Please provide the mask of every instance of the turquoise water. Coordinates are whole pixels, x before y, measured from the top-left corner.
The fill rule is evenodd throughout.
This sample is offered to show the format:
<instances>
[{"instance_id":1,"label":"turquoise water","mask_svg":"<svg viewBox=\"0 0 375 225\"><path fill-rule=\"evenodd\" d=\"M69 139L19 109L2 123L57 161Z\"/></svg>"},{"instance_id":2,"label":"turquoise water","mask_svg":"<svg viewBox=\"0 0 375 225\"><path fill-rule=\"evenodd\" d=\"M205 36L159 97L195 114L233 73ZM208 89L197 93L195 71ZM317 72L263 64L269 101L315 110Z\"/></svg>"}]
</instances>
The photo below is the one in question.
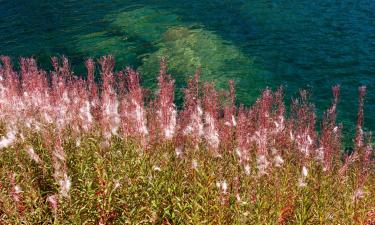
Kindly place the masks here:
<instances>
[{"instance_id":1,"label":"turquoise water","mask_svg":"<svg viewBox=\"0 0 375 225\"><path fill-rule=\"evenodd\" d=\"M235 79L239 101L249 104L253 102L263 88L285 85L288 99L296 94L299 88L306 88L310 90L319 114L328 107L331 96L330 87L336 83L342 86L342 96L339 108L339 120L343 122L347 133L352 133L356 118L357 102L357 89L359 85L368 85L368 90L365 108L365 126L371 130L375 129L375 1L369 0L293 0L234 0L146 1L95 1L91 0L69 1L18 1L0 1L0 54L12 56L15 61L19 56L34 56L44 68L50 69L49 59L50 55L64 55L68 56L76 73L84 73L83 60L90 56L95 57L109 53L115 55L120 69L129 64L140 68L145 85L153 87L159 58L165 55L169 60L172 74L176 77L178 86L182 87L187 76L192 74L198 66L202 67L202 79L215 81L218 87L225 87L226 79Z\"/></svg>"}]
</instances>

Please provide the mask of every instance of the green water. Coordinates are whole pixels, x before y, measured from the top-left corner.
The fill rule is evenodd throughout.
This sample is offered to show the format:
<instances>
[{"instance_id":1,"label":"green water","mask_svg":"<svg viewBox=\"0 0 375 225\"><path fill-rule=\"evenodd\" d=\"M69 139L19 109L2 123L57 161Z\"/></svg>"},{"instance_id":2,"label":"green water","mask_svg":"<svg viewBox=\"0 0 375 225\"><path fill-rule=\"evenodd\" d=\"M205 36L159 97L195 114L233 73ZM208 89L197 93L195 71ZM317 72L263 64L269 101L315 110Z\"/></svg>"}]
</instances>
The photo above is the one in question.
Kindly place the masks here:
<instances>
[{"instance_id":1,"label":"green water","mask_svg":"<svg viewBox=\"0 0 375 225\"><path fill-rule=\"evenodd\" d=\"M331 96L330 87L336 83L342 86L342 96L339 108L339 119L344 125L346 133L351 134L355 124L357 105L357 87L364 84L368 86L365 111L365 125L368 130L375 130L375 0L361 0L237 0L143 1L95 1L81 0L43 1L37 0L21 1L17 0L7 1L0 0L0 54L12 56L15 61L19 56L35 56L43 68L51 68L49 61L50 55L67 55L71 61L73 69L79 74L84 73L83 60L89 57L96 57L106 54L112 54L116 56L118 70L129 64L139 68L144 84L150 87L155 86L155 78L160 57L165 55L169 60L170 71L177 80L177 86L182 87L187 76L192 74L197 67L202 66L202 79L214 81L218 87L225 87L227 79L235 79L239 101L249 104L253 102L263 88L285 85L288 100L297 93L299 88L306 88L310 90L319 114L329 105Z\"/></svg>"}]
</instances>

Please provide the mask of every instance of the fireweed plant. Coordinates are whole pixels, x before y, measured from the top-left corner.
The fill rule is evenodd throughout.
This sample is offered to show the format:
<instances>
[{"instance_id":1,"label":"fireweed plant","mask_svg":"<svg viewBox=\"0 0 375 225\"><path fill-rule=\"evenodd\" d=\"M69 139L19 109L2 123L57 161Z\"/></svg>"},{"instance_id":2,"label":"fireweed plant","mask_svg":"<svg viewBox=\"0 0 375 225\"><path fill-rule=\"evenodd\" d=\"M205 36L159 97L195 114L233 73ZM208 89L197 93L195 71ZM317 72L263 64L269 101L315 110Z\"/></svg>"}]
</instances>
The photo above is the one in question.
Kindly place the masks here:
<instances>
[{"instance_id":1,"label":"fireweed plant","mask_svg":"<svg viewBox=\"0 0 375 225\"><path fill-rule=\"evenodd\" d=\"M370 134L363 130L365 87L359 87L358 120L352 153L344 153L341 138L342 125L335 122L339 103L340 86L334 86L332 103L322 116L322 123L317 125L314 105L309 100L309 93L301 90L298 98L292 100L290 113L286 113L282 87L276 90L266 89L251 107L236 106L234 82L229 80L229 92L216 90L213 83L200 84L198 71L189 80L183 92L185 97L182 108L178 110L174 102L174 80L167 72L166 60L162 58L157 79L157 89L154 95L140 86L140 74L130 67L114 73L114 59L110 56L103 56L96 64L92 59L86 60L87 74L85 79L74 75L66 58L52 58L53 71L47 72L38 68L35 60L31 58L21 58L19 71L13 70L9 57L1 56L0 69L0 224L226 224L375 224L375 198L374 153ZM94 81L95 68L100 68L100 82Z\"/></svg>"}]
</instances>

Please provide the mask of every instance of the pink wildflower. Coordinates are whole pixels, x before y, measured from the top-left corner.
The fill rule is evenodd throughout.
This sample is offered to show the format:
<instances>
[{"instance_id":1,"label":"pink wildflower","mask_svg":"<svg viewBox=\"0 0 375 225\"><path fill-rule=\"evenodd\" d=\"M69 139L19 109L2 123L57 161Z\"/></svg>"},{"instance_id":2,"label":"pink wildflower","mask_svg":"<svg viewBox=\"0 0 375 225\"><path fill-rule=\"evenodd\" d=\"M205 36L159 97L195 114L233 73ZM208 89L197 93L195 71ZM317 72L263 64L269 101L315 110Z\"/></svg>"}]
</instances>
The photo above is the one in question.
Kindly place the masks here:
<instances>
[{"instance_id":1,"label":"pink wildflower","mask_svg":"<svg viewBox=\"0 0 375 225\"><path fill-rule=\"evenodd\" d=\"M170 140L174 137L176 128L177 120L177 113L176 108L174 104L174 80L172 80L170 75L165 73L167 69L166 64L166 60L163 58L160 63L160 70L158 80L158 90L156 102L157 114L157 119L159 128L162 132L162 137L166 139L166 140Z\"/></svg>"}]
</instances>

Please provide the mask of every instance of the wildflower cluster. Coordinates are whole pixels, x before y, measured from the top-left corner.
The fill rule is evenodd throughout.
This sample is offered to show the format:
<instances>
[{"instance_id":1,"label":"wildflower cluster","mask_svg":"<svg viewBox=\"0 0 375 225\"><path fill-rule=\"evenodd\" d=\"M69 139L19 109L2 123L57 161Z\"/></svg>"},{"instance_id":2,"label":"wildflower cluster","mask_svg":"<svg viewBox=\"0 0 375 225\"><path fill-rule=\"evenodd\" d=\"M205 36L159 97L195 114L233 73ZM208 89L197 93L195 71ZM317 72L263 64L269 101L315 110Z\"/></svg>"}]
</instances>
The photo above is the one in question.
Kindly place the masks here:
<instances>
[{"instance_id":1,"label":"wildflower cluster","mask_svg":"<svg viewBox=\"0 0 375 225\"><path fill-rule=\"evenodd\" d=\"M129 67L119 72L114 71L115 62L113 56L103 56L96 65L93 59L86 60L87 76L76 76L71 70L67 58L52 58L53 71L47 72L38 68L35 60L31 58L20 58L20 71L14 71L9 57L1 56L0 73L0 155L1 174L8 174L0 182L0 220L12 221L16 218L26 219L25 214L35 213L35 207L27 204L27 198L46 205L54 220L73 218L63 213L71 207L82 204L84 200L96 202L86 206L95 210L95 217L99 224L105 224L119 218L143 219L130 208L144 205L142 198L160 201L160 207L175 204L175 197L186 192L212 203L218 202L219 209L235 204L234 211L217 211L223 217L215 222L232 221L245 221L249 211L255 210L262 196L258 193L264 188L270 191L271 201L277 200L282 191L271 188L288 187L293 196L284 206L281 202L273 217L274 221L294 221L311 216L299 214L306 211L296 193L310 193L318 187L314 176L325 177L327 183L346 185L352 178L353 188L349 191L356 208L360 199L373 196L375 190L369 190L367 185L373 181L373 149L370 133L365 133L363 127L365 87L359 89L359 108L354 150L350 155L342 155L341 125L336 122L340 86L334 86L332 104L323 115L320 133L316 129L316 116L314 106L309 100L307 91L300 91L300 96L292 100L291 112L287 115L282 86L274 91L267 87L251 107L236 106L234 82L229 80L229 91L218 91L212 83L200 84L200 69L189 80L185 89L182 109L178 111L174 102L175 82L168 73L166 59L161 60L155 95L147 95L147 91L141 87L141 78L137 71ZM149 216L148 221L170 222L175 219L170 208L161 214L152 202L149 208L139 210ZM22 182L22 171L30 176L33 192L27 194ZM113 207L111 199L120 192L126 193L117 195L119 207ZM193 185L187 187L188 180L194 185L199 183L202 193L195 191ZM93 215L85 207L80 208L87 218ZM134 198L133 203L120 201L128 195ZM7 211L5 202L11 202L15 210ZM167 199L159 199L155 188L165 195ZM100 67L97 83L95 77L95 66ZM195 211L187 206L180 211ZM253 221L263 221L252 216ZM179 183L172 183L174 177ZM364 211L362 221L366 221ZM363 201L364 208L369 206ZM207 172L211 177L203 176ZM166 179L165 183L157 179ZM189 221L198 221L192 217ZM231 197L237 200L234 204ZM30 169L24 165L32 165ZM328 221L330 216L324 215Z\"/></svg>"}]
</instances>

